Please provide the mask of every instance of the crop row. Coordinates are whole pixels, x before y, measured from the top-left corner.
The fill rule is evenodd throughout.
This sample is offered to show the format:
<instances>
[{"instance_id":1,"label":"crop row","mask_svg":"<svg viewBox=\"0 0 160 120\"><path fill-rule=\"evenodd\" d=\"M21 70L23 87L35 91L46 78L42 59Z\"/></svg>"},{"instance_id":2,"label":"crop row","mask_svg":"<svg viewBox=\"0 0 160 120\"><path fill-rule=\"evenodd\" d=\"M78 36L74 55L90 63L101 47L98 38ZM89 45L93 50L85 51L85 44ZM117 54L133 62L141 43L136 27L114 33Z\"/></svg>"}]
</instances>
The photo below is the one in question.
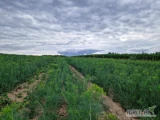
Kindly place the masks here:
<instances>
[{"instance_id":1,"label":"crop row","mask_svg":"<svg viewBox=\"0 0 160 120\"><path fill-rule=\"evenodd\" d=\"M79 58L73 57L75 58L66 58L70 64L76 68L82 73L86 76L90 76L90 79L95 83L104 88L105 92L112 96L114 100L120 102L124 109L145 109L154 105L158 105L155 111L158 115L157 119L160 119L160 102L159 104L160 96L160 62L142 61L120 60L111 59L89 58Z\"/></svg>"},{"instance_id":2,"label":"crop row","mask_svg":"<svg viewBox=\"0 0 160 120\"><path fill-rule=\"evenodd\" d=\"M0 94L5 93L3 92L8 92L8 91L13 89L16 85L24 82L30 78L32 76L36 74L41 68L45 66L51 62L53 58L52 58L48 56L44 56L40 57L36 56L27 56L9 55L5 55L1 54L0 57Z\"/></svg>"},{"instance_id":3,"label":"crop row","mask_svg":"<svg viewBox=\"0 0 160 120\"><path fill-rule=\"evenodd\" d=\"M26 102L23 103L23 105L14 104L9 107L3 108L1 114L2 114L1 118L11 120L9 119L26 120L35 118L41 120L54 120L58 119L73 120L98 120L101 116L103 114L104 108L102 104L101 105L102 98L102 94L104 94L103 89L100 88L96 85L92 85L92 87L88 88L87 80L79 80L79 78L75 77L72 72L69 68L69 66L65 60L61 58L56 58L58 59L54 59L54 62L48 66L47 74L48 78L46 81L41 81L39 85L37 87L27 98ZM117 119L113 116L109 114L108 116L111 120L115 120Z\"/></svg>"}]
</instances>

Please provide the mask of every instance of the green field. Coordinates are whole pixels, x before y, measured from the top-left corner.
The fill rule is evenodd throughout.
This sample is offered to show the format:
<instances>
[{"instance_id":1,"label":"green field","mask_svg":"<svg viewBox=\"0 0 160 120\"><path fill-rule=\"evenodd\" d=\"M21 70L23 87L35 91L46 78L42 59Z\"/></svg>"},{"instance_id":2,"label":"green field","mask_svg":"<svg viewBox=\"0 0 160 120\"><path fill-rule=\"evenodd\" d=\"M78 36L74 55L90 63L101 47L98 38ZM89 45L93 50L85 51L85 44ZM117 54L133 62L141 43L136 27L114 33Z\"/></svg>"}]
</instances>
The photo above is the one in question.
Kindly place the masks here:
<instances>
[{"instance_id":1,"label":"green field","mask_svg":"<svg viewBox=\"0 0 160 120\"><path fill-rule=\"evenodd\" d=\"M104 95L110 96L114 101L120 103L124 110L133 109L145 109L152 106L156 105L155 114L156 112L157 117L153 118L138 118L146 120L150 119L159 120L160 118L160 61L149 61L122 59L94 58L75 57L41 56L27 56L9 55L1 54L0 57L0 120L27 120L31 119L46 120L100 120L101 117L104 120L117 120L116 116L107 110L110 109L102 103ZM35 88L30 90L24 100L20 102L13 101L8 98L7 94L16 88L16 86L25 82L28 82L28 84L34 83L35 79L40 79L38 83ZM85 78L80 77L69 67L72 66L85 76ZM42 74L41 79L37 76ZM89 83L93 84L90 88Z\"/></svg>"},{"instance_id":2,"label":"green field","mask_svg":"<svg viewBox=\"0 0 160 120\"><path fill-rule=\"evenodd\" d=\"M144 109L150 106L158 105L157 106L157 112L159 115L160 105L159 101L160 99L160 62L144 61L121 60L110 59L90 58L69 58L68 60L71 65L73 66L86 76L89 76L92 82L98 85L103 88L104 88L105 92L109 94L111 93L113 97L114 100L120 102L124 109L131 109L135 108L140 109Z\"/></svg>"}]
</instances>

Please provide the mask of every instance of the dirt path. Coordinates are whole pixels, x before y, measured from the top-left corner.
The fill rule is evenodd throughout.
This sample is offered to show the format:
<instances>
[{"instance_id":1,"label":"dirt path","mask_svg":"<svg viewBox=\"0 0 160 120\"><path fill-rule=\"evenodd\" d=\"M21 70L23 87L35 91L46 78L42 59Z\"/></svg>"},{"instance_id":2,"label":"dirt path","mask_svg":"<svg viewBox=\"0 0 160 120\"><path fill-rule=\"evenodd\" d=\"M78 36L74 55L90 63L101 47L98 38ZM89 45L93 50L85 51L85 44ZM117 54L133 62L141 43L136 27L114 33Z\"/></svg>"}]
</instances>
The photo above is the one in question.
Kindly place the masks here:
<instances>
[{"instance_id":1,"label":"dirt path","mask_svg":"<svg viewBox=\"0 0 160 120\"><path fill-rule=\"evenodd\" d=\"M10 92L8 93L7 94L8 98L13 102L23 102L23 101L30 91L31 93L32 91L37 85L41 80L42 77L44 73L43 73L39 74L37 81L35 78L34 78L32 83L30 84L27 82L23 83L19 85L14 89Z\"/></svg>"},{"instance_id":2,"label":"dirt path","mask_svg":"<svg viewBox=\"0 0 160 120\"><path fill-rule=\"evenodd\" d=\"M70 71L73 71L74 72L76 76L82 79L86 78L85 77L73 67L71 66L68 67L72 70Z\"/></svg>"},{"instance_id":3,"label":"dirt path","mask_svg":"<svg viewBox=\"0 0 160 120\"><path fill-rule=\"evenodd\" d=\"M111 97L105 95L105 96L102 97L104 98L103 101L104 99L103 103L104 105L109 107L109 112L116 116L119 120L138 120L134 118L130 118L126 116L125 110L121 107L119 103L114 102ZM76 76L82 79L86 78L85 77L73 67L71 66L69 66L72 71L73 71ZM93 83L88 83L88 86L91 86L92 84Z\"/></svg>"},{"instance_id":4,"label":"dirt path","mask_svg":"<svg viewBox=\"0 0 160 120\"><path fill-rule=\"evenodd\" d=\"M35 76L31 79L28 81L18 85L10 92L7 93L7 95L8 99L12 102L23 102L24 100L28 95L30 93L36 88L40 81L45 80L49 77L46 75L44 74L46 73L40 73L37 77ZM39 115L34 116L33 120L38 120L38 119L41 115L42 113L37 114ZM0 96L0 98L3 98L3 96ZM6 105L2 106L5 107L5 106ZM27 109L28 111L30 110L28 109ZM44 75L46 76L43 76Z\"/></svg>"}]
</instances>

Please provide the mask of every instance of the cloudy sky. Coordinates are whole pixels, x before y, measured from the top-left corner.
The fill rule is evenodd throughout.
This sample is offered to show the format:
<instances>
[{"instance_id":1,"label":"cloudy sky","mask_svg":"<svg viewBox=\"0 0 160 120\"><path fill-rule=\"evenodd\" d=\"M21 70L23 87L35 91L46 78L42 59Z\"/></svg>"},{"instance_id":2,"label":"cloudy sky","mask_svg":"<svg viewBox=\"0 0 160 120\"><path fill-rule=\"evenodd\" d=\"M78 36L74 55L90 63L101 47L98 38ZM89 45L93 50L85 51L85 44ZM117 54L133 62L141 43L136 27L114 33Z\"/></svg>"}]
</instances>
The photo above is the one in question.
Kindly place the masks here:
<instances>
[{"instance_id":1,"label":"cloudy sky","mask_svg":"<svg viewBox=\"0 0 160 120\"><path fill-rule=\"evenodd\" d=\"M73 54L106 53L110 52L125 53L135 53L146 52L150 53L153 52L160 51L160 0L0 0L0 53L33 54Z\"/></svg>"}]
</instances>

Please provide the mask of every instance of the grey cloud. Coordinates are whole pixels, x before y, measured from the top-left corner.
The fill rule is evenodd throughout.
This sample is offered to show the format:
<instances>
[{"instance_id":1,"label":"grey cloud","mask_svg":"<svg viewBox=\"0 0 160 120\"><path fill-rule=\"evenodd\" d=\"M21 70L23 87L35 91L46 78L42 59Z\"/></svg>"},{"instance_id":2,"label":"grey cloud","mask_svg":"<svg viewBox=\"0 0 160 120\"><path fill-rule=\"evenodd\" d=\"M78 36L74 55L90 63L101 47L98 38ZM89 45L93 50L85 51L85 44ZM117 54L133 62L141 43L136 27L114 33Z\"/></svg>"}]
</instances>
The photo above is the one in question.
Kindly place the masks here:
<instances>
[{"instance_id":1,"label":"grey cloud","mask_svg":"<svg viewBox=\"0 0 160 120\"><path fill-rule=\"evenodd\" d=\"M128 50L131 52L138 53L139 53L146 52L144 53L149 52L150 48L133 48Z\"/></svg>"},{"instance_id":2,"label":"grey cloud","mask_svg":"<svg viewBox=\"0 0 160 120\"><path fill-rule=\"evenodd\" d=\"M25 0L22 1L18 0L0 0L0 17L1 15L0 24L0 43L1 47L0 51L7 52L11 50L19 51L19 53L27 53L34 54L38 53L38 54L47 52L48 53L58 53L58 51L63 51L71 49L78 49L103 50L96 52L101 53L107 51L122 52L138 52L142 50L147 52L160 50L154 48L159 48L160 44L159 40L160 38L159 30L160 22L160 4L159 0L117 0L73 0ZM5 41L12 44L7 45ZM16 46L15 43L19 43ZM67 54L65 51L63 54ZM92 51L89 53L93 53Z\"/></svg>"},{"instance_id":3,"label":"grey cloud","mask_svg":"<svg viewBox=\"0 0 160 120\"><path fill-rule=\"evenodd\" d=\"M89 5L87 0L71 0L74 4L81 7L85 7Z\"/></svg>"},{"instance_id":4,"label":"grey cloud","mask_svg":"<svg viewBox=\"0 0 160 120\"><path fill-rule=\"evenodd\" d=\"M82 55L93 54L102 50L87 49L68 49L70 50L60 51L59 52L60 54L68 56L75 56Z\"/></svg>"},{"instance_id":5,"label":"grey cloud","mask_svg":"<svg viewBox=\"0 0 160 120\"><path fill-rule=\"evenodd\" d=\"M30 45L23 45L19 46L21 45L7 44L3 44L5 45L0 45L0 51L6 50L11 51L24 50L28 50L36 46Z\"/></svg>"}]
</instances>

